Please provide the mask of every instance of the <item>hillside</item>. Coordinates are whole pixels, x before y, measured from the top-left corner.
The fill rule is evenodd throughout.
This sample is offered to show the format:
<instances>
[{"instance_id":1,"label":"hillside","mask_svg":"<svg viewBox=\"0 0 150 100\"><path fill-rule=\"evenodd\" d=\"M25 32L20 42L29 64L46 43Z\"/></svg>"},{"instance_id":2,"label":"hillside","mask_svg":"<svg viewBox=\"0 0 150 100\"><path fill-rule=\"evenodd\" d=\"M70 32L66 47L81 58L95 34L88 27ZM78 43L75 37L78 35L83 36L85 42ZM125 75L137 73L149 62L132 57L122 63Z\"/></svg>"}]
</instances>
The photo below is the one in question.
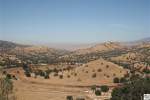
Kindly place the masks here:
<instances>
[{"instance_id":1,"label":"hillside","mask_svg":"<svg viewBox=\"0 0 150 100\"><path fill-rule=\"evenodd\" d=\"M63 85L80 86L88 86L97 84L98 85L102 84L113 85L113 79L116 77L120 78L124 76L127 72L128 70L122 68L122 67L115 64L102 59L97 60L93 61L92 61L83 65L78 67L71 68L65 67L67 68L61 68L53 67L53 71L55 68L59 71L58 72L56 71L49 73L49 76L50 78L46 80L42 77L38 76L36 79L32 78L29 78L28 81L30 80L31 81L48 83L60 85L60 84ZM24 73L20 73L20 75L16 74L17 77L26 77L22 74ZM49 69L47 68L42 67L44 68L40 68L40 70L46 71L49 71L44 69ZM12 69L8 70L11 73L15 74L15 70L10 70ZM39 71L39 69L37 68L33 71L35 72ZM19 68L20 72L22 72L21 69L20 70ZM51 69L52 71L52 68Z\"/></svg>"},{"instance_id":2,"label":"hillside","mask_svg":"<svg viewBox=\"0 0 150 100\"><path fill-rule=\"evenodd\" d=\"M73 52L73 53L78 55L83 54L91 53L96 52L102 52L106 51L104 52L118 49L122 49L126 47L122 45L118 42L106 42L104 43L98 44L89 48L81 49L79 49Z\"/></svg>"},{"instance_id":3,"label":"hillside","mask_svg":"<svg viewBox=\"0 0 150 100\"><path fill-rule=\"evenodd\" d=\"M9 63L11 63L11 65L15 66L19 66L19 63L24 62L36 64L41 63L46 63L44 64L51 63L55 63L56 59L57 58L60 56L65 54L69 52L65 50L60 50L52 48L51 48L44 46L25 45L15 43L6 41L0 41L0 53L1 51L0 58L1 58L0 61L0 65L7 66L9 67L8 64L8 60L10 60Z\"/></svg>"},{"instance_id":4,"label":"hillside","mask_svg":"<svg viewBox=\"0 0 150 100\"><path fill-rule=\"evenodd\" d=\"M29 47L29 45L23 45L11 42L7 41L0 40L0 50L6 50L4 51L13 49L15 48L18 47Z\"/></svg>"}]
</instances>

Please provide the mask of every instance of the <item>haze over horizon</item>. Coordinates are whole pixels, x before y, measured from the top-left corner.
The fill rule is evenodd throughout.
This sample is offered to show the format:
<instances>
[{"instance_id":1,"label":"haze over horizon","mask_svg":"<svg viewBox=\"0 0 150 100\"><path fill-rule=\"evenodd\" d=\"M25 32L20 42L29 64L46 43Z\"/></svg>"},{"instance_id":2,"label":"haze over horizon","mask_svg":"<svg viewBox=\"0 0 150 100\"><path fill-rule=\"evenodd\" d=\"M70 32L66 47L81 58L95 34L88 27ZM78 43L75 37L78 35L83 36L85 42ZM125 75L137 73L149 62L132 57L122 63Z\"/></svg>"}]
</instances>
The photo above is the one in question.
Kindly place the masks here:
<instances>
[{"instance_id":1,"label":"haze over horizon","mask_svg":"<svg viewBox=\"0 0 150 100\"><path fill-rule=\"evenodd\" d=\"M0 40L5 40L12 41L29 44L29 43L38 44L46 44L50 43L57 44L86 44L102 42L107 41L132 41L148 37L150 37L150 0L45 0L41 2L41 0L0 0Z\"/></svg>"}]
</instances>

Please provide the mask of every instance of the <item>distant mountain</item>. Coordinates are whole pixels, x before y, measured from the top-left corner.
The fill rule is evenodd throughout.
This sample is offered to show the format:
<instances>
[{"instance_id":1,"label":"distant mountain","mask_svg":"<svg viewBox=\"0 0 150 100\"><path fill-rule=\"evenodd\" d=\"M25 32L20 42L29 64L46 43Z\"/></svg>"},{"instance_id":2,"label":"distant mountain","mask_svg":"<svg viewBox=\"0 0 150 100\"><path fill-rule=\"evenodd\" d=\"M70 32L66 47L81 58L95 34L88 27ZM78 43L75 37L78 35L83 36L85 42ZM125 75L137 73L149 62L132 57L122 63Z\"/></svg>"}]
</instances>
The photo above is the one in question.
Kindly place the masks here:
<instances>
[{"instance_id":1,"label":"distant mountain","mask_svg":"<svg viewBox=\"0 0 150 100\"><path fill-rule=\"evenodd\" d=\"M0 53L8 55L14 55L19 59L23 59L21 60L26 61L34 63L50 63L56 61L56 58L60 56L68 53L68 51L64 50L57 49L51 48L44 46L40 46L28 45L24 45L11 42L7 41L4 41L0 40ZM5 56L4 58L6 58Z\"/></svg>"},{"instance_id":2,"label":"distant mountain","mask_svg":"<svg viewBox=\"0 0 150 100\"><path fill-rule=\"evenodd\" d=\"M122 43L128 46L132 46L145 44L150 44L150 37L146 37L148 38L145 38L138 40L127 42Z\"/></svg>"},{"instance_id":3,"label":"distant mountain","mask_svg":"<svg viewBox=\"0 0 150 100\"><path fill-rule=\"evenodd\" d=\"M7 41L0 40L0 48L4 48L5 49L10 48L8 49L13 48L14 48L18 46L17 44Z\"/></svg>"},{"instance_id":4,"label":"distant mountain","mask_svg":"<svg viewBox=\"0 0 150 100\"><path fill-rule=\"evenodd\" d=\"M145 38L137 41L142 42L150 42L150 37Z\"/></svg>"},{"instance_id":5,"label":"distant mountain","mask_svg":"<svg viewBox=\"0 0 150 100\"><path fill-rule=\"evenodd\" d=\"M8 50L9 49L11 51L18 51L25 50L23 51L27 53L31 52L29 53L34 52L41 52L39 53L46 52L52 52L56 51L60 52L61 51L66 52L66 50L63 50L51 48L45 46L41 46L29 45L20 44L8 41L6 41L0 40L0 49Z\"/></svg>"},{"instance_id":6,"label":"distant mountain","mask_svg":"<svg viewBox=\"0 0 150 100\"><path fill-rule=\"evenodd\" d=\"M110 42L101 43L96 45L89 48L81 49L77 49L79 50L74 51L74 54L83 54L95 52L108 51L114 50L117 49L122 49L126 46L121 45L119 42L112 42L108 41Z\"/></svg>"},{"instance_id":7,"label":"distant mountain","mask_svg":"<svg viewBox=\"0 0 150 100\"><path fill-rule=\"evenodd\" d=\"M100 43L94 46L88 47L90 48L79 49L74 51L73 54L77 54L77 55L90 53L99 52L105 51L103 52L115 50L117 49L120 50L125 49L123 50L127 49L126 50L130 48L131 47L143 47L148 45L149 47L150 43L150 37L149 37L147 38L146 38L139 40L128 42L115 42L107 41L109 42Z\"/></svg>"}]
</instances>

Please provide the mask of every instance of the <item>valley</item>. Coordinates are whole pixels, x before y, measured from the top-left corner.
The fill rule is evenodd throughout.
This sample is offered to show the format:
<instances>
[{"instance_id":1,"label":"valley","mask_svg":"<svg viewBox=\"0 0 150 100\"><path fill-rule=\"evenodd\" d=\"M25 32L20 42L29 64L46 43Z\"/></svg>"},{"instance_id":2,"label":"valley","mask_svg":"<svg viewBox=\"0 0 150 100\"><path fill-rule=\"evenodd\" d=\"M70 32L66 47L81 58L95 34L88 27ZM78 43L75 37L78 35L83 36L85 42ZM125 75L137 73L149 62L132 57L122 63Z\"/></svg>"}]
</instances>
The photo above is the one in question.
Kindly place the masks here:
<instances>
[{"instance_id":1,"label":"valley","mask_svg":"<svg viewBox=\"0 0 150 100\"><path fill-rule=\"evenodd\" d=\"M143 42L143 41L138 44L131 46L124 45L121 43L112 42L102 43L98 45L93 46L89 48L81 49L73 51L59 50L41 46L23 45L13 43L4 41L0 41L0 52L1 50L0 59L0 65L2 77L3 76L9 77L13 82L14 86L14 90L15 96L17 100L73 100L90 100L110 100L113 89L117 88L122 87L125 82L128 82L133 75L137 75L140 77L145 77L145 76L149 77L150 73L150 42ZM102 87L108 88L108 90L103 90ZM95 93L100 90L100 93Z\"/></svg>"}]
</instances>

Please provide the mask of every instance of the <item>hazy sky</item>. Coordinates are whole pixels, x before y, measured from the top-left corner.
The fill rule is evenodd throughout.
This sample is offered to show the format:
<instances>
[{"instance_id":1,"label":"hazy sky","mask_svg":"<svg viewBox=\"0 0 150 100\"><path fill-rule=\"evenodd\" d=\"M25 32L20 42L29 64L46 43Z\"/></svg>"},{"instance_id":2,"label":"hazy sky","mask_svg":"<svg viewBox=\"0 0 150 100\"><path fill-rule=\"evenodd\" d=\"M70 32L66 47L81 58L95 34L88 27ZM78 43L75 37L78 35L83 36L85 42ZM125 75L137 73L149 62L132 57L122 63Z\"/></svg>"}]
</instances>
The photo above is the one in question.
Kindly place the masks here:
<instances>
[{"instance_id":1,"label":"hazy sky","mask_svg":"<svg viewBox=\"0 0 150 100\"><path fill-rule=\"evenodd\" d=\"M99 42L111 40L118 41L125 41L136 40L141 38L150 37L150 0L0 0L0 39L5 40L10 40L18 42L32 42L55 43L86 43Z\"/></svg>"}]
</instances>

